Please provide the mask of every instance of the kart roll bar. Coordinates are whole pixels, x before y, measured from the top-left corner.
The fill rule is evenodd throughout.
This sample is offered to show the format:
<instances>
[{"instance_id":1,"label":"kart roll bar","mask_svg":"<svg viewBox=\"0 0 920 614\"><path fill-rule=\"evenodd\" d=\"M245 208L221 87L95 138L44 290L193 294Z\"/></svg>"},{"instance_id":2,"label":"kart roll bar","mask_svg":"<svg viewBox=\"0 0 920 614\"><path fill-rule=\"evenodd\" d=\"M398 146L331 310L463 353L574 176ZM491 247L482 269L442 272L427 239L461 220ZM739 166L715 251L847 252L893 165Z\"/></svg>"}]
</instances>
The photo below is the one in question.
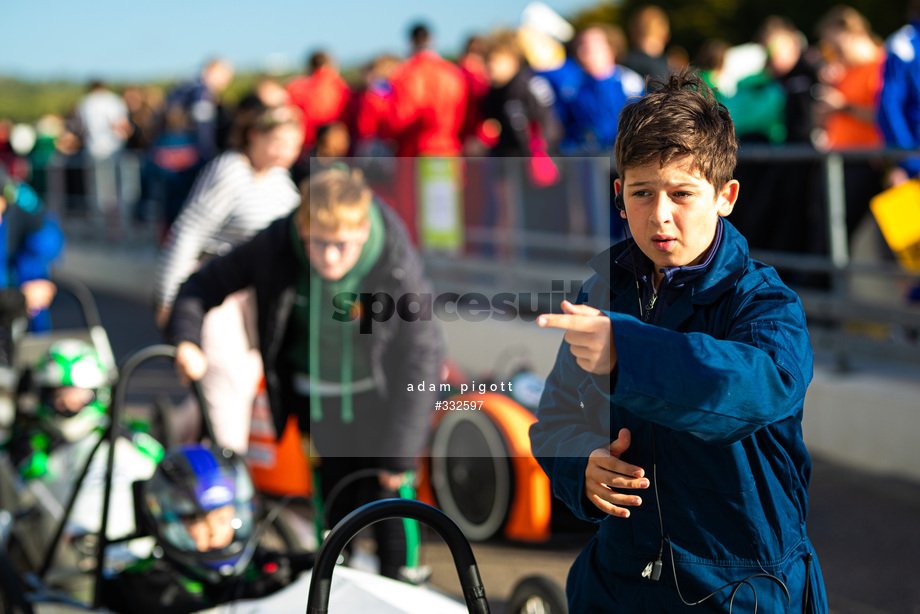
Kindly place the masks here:
<instances>
[{"instance_id":1,"label":"kart roll bar","mask_svg":"<svg viewBox=\"0 0 920 614\"><path fill-rule=\"evenodd\" d=\"M474 614L489 614L489 609L479 571L470 545L460 529L447 515L432 506L414 500L400 499L385 499L367 504L350 513L331 530L320 548L312 574L306 610L307 614L327 614L331 589L331 579L338 557L353 537L363 529L379 521L395 518L408 518L422 522L433 528L444 540L450 549L459 577L468 611Z\"/></svg>"},{"instance_id":2,"label":"kart roll bar","mask_svg":"<svg viewBox=\"0 0 920 614\"><path fill-rule=\"evenodd\" d=\"M50 279L59 289L71 294L78 303L91 339L101 361L107 370L116 369L116 364L109 340L101 319L96 302L90 289L86 284L73 277L56 274Z\"/></svg>"},{"instance_id":3,"label":"kart roll bar","mask_svg":"<svg viewBox=\"0 0 920 614\"><path fill-rule=\"evenodd\" d=\"M141 364L155 358L169 358L175 360L177 347L165 344L156 344L139 349L129 356L120 367L118 380L115 386L110 411L110 421L105 436L109 441L103 502L103 513L97 545L93 607L101 607L105 547L108 545L107 528L114 469L115 443L121 412L126 403L127 383L133 373ZM191 381L190 386L200 406L203 434L216 444L213 427L199 382Z\"/></svg>"},{"instance_id":4,"label":"kart roll bar","mask_svg":"<svg viewBox=\"0 0 920 614\"><path fill-rule=\"evenodd\" d=\"M176 359L176 346L158 344L141 348L130 355L119 368L111 402L108 409L109 422L103 435L96 443L86 460L69 496L59 523L53 537L50 541L38 574L39 578L44 578L51 566L55 552L86 476L93 460L103 441L108 441L109 445L107 457L101 524L97 544L93 606L100 607L105 551L108 544L107 531L114 471L115 445L121 421L121 413L126 403L127 384L134 371L143 363L156 358ZM190 387L201 408L202 429L204 436L215 442L214 431L199 382L192 381Z\"/></svg>"}]
</instances>

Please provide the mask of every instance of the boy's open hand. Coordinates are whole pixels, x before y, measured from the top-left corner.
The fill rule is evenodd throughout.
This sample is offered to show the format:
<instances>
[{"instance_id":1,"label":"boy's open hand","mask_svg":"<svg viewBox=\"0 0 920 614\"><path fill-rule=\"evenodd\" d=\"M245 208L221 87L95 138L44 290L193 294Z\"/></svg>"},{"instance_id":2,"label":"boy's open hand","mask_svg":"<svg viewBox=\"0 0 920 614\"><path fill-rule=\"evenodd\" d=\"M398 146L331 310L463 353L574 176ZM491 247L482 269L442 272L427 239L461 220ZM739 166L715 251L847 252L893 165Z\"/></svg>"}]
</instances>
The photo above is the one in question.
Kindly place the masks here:
<instances>
[{"instance_id":1,"label":"boy's open hand","mask_svg":"<svg viewBox=\"0 0 920 614\"><path fill-rule=\"evenodd\" d=\"M24 295L29 313L33 314L38 311L48 308L53 300L57 290L56 285L52 282L46 279L35 279L22 284L20 290Z\"/></svg>"},{"instance_id":2,"label":"boy's open hand","mask_svg":"<svg viewBox=\"0 0 920 614\"><path fill-rule=\"evenodd\" d=\"M589 500L604 513L625 518L629 517L630 513L624 506L638 506L642 503L641 498L635 495L622 493L614 489L641 489L648 488L649 482L643 469L620 460L620 456L627 450L631 442L631 435L628 429L623 428L619 431L617 439L605 447L595 449L589 456L585 472L585 493Z\"/></svg>"},{"instance_id":3,"label":"boy's open hand","mask_svg":"<svg viewBox=\"0 0 920 614\"><path fill-rule=\"evenodd\" d=\"M192 381L199 381L204 375L207 369L207 360L202 350L195 344L184 340L177 345L174 366L180 380L183 385L187 385Z\"/></svg>"},{"instance_id":4,"label":"boy's open hand","mask_svg":"<svg viewBox=\"0 0 920 614\"><path fill-rule=\"evenodd\" d=\"M570 349L578 365L587 372L598 374L609 374L615 365L617 358L611 327L610 319L597 309L586 305L577 305L567 301L562 301L563 314L543 314L537 319L538 326L565 329L564 340L570 344Z\"/></svg>"},{"instance_id":5,"label":"boy's open hand","mask_svg":"<svg viewBox=\"0 0 920 614\"><path fill-rule=\"evenodd\" d=\"M388 491L398 491L403 482L406 478L406 473L397 473L386 471L380 471L378 474L378 479L381 489Z\"/></svg>"}]
</instances>

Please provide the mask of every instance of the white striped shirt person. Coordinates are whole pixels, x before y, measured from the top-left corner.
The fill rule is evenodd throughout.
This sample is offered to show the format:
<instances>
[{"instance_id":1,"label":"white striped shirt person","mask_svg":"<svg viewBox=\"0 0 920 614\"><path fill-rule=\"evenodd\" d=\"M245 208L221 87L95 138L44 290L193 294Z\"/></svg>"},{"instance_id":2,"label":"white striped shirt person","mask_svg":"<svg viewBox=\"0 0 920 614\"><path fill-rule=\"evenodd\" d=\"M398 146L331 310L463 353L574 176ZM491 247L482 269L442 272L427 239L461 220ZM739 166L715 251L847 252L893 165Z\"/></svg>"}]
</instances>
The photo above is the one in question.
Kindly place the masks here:
<instances>
[{"instance_id":1,"label":"white striped shirt person","mask_svg":"<svg viewBox=\"0 0 920 614\"><path fill-rule=\"evenodd\" d=\"M300 154L303 132L298 110L288 107L260 108L241 111L234 137L235 150L222 154L209 163L198 178L182 211L173 226L162 254L156 280L157 322L164 327L179 286L199 265L203 256L220 255L250 238L273 221L288 214L299 205L301 197L287 170ZM255 324L255 300L251 290L244 289L227 297L223 304L209 311L204 320L201 342L207 363L201 385L219 444L244 454L247 450L252 403L262 370ZM195 441L198 421L185 419L186 425L174 420L174 436L181 442Z\"/></svg>"},{"instance_id":2,"label":"white striped shirt person","mask_svg":"<svg viewBox=\"0 0 920 614\"><path fill-rule=\"evenodd\" d=\"M155 297L158 305L170 307L182 282L195 270L202 255L220 255L248 239L273 221L290 213L300 203L300 196L286 169L278 167L269 168L260 178L245 155L235 151L228 151L214 159L201 172L182 211L173 226L162 253L157 271Z\"/></svg>"}]
</instances>

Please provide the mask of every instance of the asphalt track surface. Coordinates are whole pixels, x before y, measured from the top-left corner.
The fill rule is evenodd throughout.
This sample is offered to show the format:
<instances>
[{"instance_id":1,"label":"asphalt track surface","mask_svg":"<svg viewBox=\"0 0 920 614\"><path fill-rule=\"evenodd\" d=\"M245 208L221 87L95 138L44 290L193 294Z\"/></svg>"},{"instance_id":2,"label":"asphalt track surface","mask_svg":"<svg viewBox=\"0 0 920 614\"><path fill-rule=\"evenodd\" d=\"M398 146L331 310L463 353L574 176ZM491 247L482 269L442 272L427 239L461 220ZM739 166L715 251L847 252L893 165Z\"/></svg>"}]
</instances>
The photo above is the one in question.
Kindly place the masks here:
<instances>
[{"instance_id":1,"label":"asphalt track surface","mask_svg":"<svg viewBox=\"0 0 920 614\"><path fill-rule=\"evenodd\" d=\"M831 611L836 614L920 614L920 583L917 579L920 554L920 484L895 477L866 472L814 458L808 529L822 565ZM498 540L473 546L493 611L501 613L513 586L520 578L537 573L548 576L563 585L570 565L590 535L582 532L554 535L548 544L524 545ZM94 292L103 325L107 331L115 356L119 361L137 348L160 341L149 304L115 294ZM459 582L445 546L434 537L425 540L421 562L432 567L431 584L450 593L459 594ZM139 377L135 394L145 397L166 389L182 393L166 364ZM75 302L61 298L53 311L56 327L82 326Z\"/></svg>"}]
</instances>

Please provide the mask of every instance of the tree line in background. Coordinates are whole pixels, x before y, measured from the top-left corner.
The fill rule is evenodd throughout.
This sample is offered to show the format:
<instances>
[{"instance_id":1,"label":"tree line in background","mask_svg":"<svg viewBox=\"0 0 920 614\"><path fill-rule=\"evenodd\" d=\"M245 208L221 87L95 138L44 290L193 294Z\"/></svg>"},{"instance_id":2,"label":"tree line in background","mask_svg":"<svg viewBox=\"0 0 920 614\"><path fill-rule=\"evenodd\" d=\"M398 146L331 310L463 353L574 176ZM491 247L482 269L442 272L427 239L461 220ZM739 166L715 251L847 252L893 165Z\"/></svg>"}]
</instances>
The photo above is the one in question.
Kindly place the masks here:
<instances>
[{"instance_id":1,"label":"tree line in background","mask_svg":"<svg viewBox=\"0 0 920 614\"><path fill-rule=\"evenodd\" d=\"M624 0L620 2L601 2L567 17L576 28L598 22L624 25L630 14L641 5L652 3L660 6L669 14L672 35L671 44L683 47L692 59L700 45L707 39L720 38L731 44L740 44L753 40L761 24L769 15L782 15L791 19L811 41L817 37L814 28L821 16L834 6L843 3L855 8L868 18L876 34L885 38L905 23L907 1L851 0L844 2L833 0L785 0L769 2L757 0ZM62 80L42 82L0 76L0 117L17 122L33 122L45 114L66 115L85 93L86 83ZM224 97L232 105L254 85L259 76L256 72L238 73ZM168 80L141 84L157 86L167 90L171 84ZM347 80L350 73L357 74L357 69L342 70ZM115 83L109 84L117 90L126 84ZM282 80L292 75L278 75Z\"/></svg>"},{"instance_id":2,"label":"tree line in background","mask_svg":"<svg viewBox=\"0 0 920 614\"><path fill-rule=\"evenodd\" d=\"M33 122L48 114L66 116L87 92L88 81L73 81L59 80L43 82L0 76L0 119L9 119L15 122ZM257 72L236 73L233 81L225 93L225 100L233 105L253 88L260 76ZM179 81L158 80L147 82L107 82L108 86L119 92L130 85L152 86L167 91ZM280 75L279 79L283 81L292 75ZM190 74L184 78L192 78L195 74Z\"/></svg>"}]
</instances>

